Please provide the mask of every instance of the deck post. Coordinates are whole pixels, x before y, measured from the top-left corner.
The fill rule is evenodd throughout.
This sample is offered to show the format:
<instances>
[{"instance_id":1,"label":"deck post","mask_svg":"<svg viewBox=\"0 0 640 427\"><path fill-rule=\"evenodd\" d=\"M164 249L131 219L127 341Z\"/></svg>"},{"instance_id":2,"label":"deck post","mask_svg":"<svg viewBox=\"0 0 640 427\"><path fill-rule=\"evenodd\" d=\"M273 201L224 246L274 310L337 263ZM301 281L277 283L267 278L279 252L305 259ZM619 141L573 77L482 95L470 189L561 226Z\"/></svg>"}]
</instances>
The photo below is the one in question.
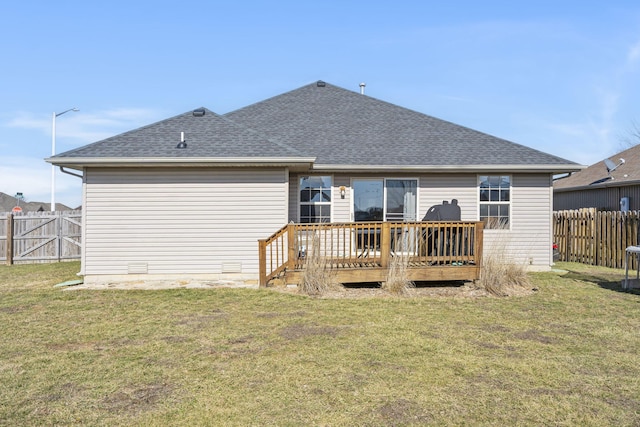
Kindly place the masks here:
<instances>
[{"instance_id":1,"label":"deck post","mask_svg":"<svg viewBox=\"0 0 640 427\"><path fill-rule=\"evenodd\" d=\"M478 269L477 275L479 279L480 275L480 271L482 267L483 247L483 238L484 222L481 221L476 223L475 229L476 233L475 240L476 249L475 247L476 261L476 265Z\"/></svg>"},{"instance_id":2,"label":"deck post","mask_svg":"<svg viewBox=\"0 0 640 427\"><path fill-rule=\"evenodd\" d=\"M258 240L259 258L259 287L266 287L267 283L266 276L267 278L266 267L266 240Z\"/></svg>"},{"instance_id":3,"label":"deck post","mask_svg":"<svg viewBox=\"0 0 640 427\"><path fill-rule=\"evenodd\" d=\"M294 224L287 224L287 240L288 250L287 269L293 270L297 262L296 245L296 230Z\"/></svg>"},{"instance_id":4,"label":"deck post","mask_svg":"<svg viewBox=\"0 0 640 427\"><path fill-rule=\"evenodd\" d=\"M388 268L390 264L389 262L390 258L391 240L390 236L391 224L388 222L383 222L381 226L380 257L380 266L383 268Z\"/></svg>"},{"instance_id":5,"label":"deck post","mask_svg":"<svg viewBox=\"0 0 640 427\"><path fill-rule=\"evenodd\" d=\"M13 214L9 213L7 216L6 239L6 265L13 265L13 249L14 219Z\"/></svg>"}]
</instances>

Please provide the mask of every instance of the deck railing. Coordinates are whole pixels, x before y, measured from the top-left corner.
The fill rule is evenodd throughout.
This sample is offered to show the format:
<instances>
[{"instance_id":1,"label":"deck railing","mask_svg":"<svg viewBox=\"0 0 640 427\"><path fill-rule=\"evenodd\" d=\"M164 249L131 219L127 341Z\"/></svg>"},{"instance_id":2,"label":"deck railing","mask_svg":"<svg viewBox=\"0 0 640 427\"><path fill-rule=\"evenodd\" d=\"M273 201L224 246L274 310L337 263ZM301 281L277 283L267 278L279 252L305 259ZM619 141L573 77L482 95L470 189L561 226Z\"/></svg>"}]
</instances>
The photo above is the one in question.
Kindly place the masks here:
<instances>
[{"instance_id":1,"label":"deck railing","mask_svg":"<svg viewBox=\"0 0 640 427\"><path fill-rule=\"evenodd\" d=\"M408 262L410 268L430 268L434 266L479 266L481 262L483 222L475 222L452 221L453 222L370 222L303 224L288 224L268 238L259 241L260 285L265 286L269 281L285 272L301 271L308 256L322 256L333 269L388 269L392 258L402 254Z\"/></svg>"}]
</instances>

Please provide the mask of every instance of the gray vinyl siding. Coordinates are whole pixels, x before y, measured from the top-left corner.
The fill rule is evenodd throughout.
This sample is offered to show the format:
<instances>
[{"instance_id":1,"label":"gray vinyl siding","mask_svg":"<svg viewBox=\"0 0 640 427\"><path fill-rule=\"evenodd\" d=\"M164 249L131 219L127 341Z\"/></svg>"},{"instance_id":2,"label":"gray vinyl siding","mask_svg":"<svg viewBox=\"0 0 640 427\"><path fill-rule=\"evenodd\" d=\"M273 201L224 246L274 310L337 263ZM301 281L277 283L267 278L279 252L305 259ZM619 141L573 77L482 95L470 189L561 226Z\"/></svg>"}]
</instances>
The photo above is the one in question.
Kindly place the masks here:
<instances>
[{"instance_id":1,"label":"gray vinyl siding","mask_svg":"<svg viewBox=\"0 0 640 427\"><path fill-rule=\"evenodd\" d=\"M332 214L333 222L351 222L351 200L350 177L349 175L339 175L335 174L333 181L333 188L332 192L333 198ZM340 190L341 185L345 187L345 198L341 199Z\"/></svg>"},{"instance_id":2,"label":"gray vinyl siding","mask_svg":"<svg viewBox=\"0 0 640 427\"><path fill-rule=\"evenodd\" d=\"M292 221L295 223L299 222L299 183L299 175L291 175L289 179L289 191L288 198L289 202L288 211L288 222Z\"/></svg>"},{"instance_id":3,"label":"gray vinyl siding","mask_svg":"<svg viewBox=\"0 0 640 427\"><path fill-rule=\"evenodd\" d=\"M485 241L484 246L486 256L494 254L503 259L508 259L516 263L528 265L534 269L544 269L549 267L552 262L551 248L552 244L551 230L552 202L551 176L546 174L513 174L512 179L511 204L511 225L510 230L486 230L484 234Z\"/></svg>"},{"instance_id":4,"label":"gray vinyl siding","mask_svg":"<svg viewBox=\"0 0 640 427\"><path fill-rule=\"evenodd\" d=\"M474 174L430 174L420 176L419 185L419 203L418 220L422 219L430 207L441 204L445 201L450 202L454 199L458 200L458 204L461 211L461 220L466 221L478 221L478 212L477 203L478 199L477 188L477 176Z\"/></svg>"},{"instance_id":5,"label":"gray vinyl siding","mask_svg":"<svg viewBox=\"0 0 640 427\"><path fill-rule=\"evenodd\" d=\"M85 172L85 232L84 275L120 275L135 272L144 266L147 274L198 274L243 273L257 276L258 270L257 240L272 234L287 222L287 172L283 169L208 169L204 168L158 169L115 169L87 168Z\"/></svg>"}]
</instances>

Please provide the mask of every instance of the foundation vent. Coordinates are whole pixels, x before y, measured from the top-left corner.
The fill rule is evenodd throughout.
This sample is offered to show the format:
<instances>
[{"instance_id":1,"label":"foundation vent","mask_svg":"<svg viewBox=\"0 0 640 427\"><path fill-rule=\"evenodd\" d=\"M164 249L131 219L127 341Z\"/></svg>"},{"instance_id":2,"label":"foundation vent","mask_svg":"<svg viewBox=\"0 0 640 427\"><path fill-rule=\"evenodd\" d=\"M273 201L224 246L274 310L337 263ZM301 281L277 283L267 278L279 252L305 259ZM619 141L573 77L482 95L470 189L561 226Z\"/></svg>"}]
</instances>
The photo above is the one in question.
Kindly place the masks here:
<instances>
[{"instance_id":1,"label":"foundation vent","mask_svg":"<svg viewBox=\"0 0 640 427\"><path fill-rule=\"evenodd\" d=\"M128 274L147 274L148 272L148 263L144 262L140 262L136 263L129 263L127 267Z\"/></svg>"}]
</instances>

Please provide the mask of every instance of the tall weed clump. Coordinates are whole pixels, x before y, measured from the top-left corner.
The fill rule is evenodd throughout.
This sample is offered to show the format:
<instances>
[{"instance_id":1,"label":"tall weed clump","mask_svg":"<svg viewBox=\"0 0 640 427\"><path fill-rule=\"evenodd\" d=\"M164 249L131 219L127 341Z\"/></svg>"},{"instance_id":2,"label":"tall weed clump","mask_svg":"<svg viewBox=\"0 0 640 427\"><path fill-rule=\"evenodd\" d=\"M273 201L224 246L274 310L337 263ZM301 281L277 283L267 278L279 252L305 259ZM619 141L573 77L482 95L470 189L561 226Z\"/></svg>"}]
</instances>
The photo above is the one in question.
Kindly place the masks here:
<instances>
[{"instance_id":1,"label":"tall weed clump","mask_svg":"<svg viewBox=\"0 0 640 427\"><path fill-rule=\"evenodd\" d=\"M498 237L484 254L478 284L489 293L496 296L510 296L514 291L532 287L527 271L526 263L522 262L518 263L513 261L508 250L510 239L506 234Z\"/></svg>"},{"instance_id":2,"label":"tall weed clump","mask_svg":"<svg viewBox=\"0 0 640 427\"><path fill-rule=\"evenodd\" d=\"M391 259L386 281L382 283L382 289L394 295L405 296L409 293L409 290L415 287L414 281L409 280L407 272L409 261L409 255L403 251L402 244L398 249Z\"/></svg>"},{"instance_id":3,"label":"tall weed clump","mask_svg":"<svg viewBox=\"0 0 640 427\"><path fill-rule=\"evenodd\" d=\"M339 286L335 279L335 275L332 269L329 261L326 257L322 255L320 246L320 239L314 234L311 239L310 246L306 251L303 269L303 275L302 282L299 286L299 291L307 295L316 296L320 296Z\"/></svg>"}]
</instances>

